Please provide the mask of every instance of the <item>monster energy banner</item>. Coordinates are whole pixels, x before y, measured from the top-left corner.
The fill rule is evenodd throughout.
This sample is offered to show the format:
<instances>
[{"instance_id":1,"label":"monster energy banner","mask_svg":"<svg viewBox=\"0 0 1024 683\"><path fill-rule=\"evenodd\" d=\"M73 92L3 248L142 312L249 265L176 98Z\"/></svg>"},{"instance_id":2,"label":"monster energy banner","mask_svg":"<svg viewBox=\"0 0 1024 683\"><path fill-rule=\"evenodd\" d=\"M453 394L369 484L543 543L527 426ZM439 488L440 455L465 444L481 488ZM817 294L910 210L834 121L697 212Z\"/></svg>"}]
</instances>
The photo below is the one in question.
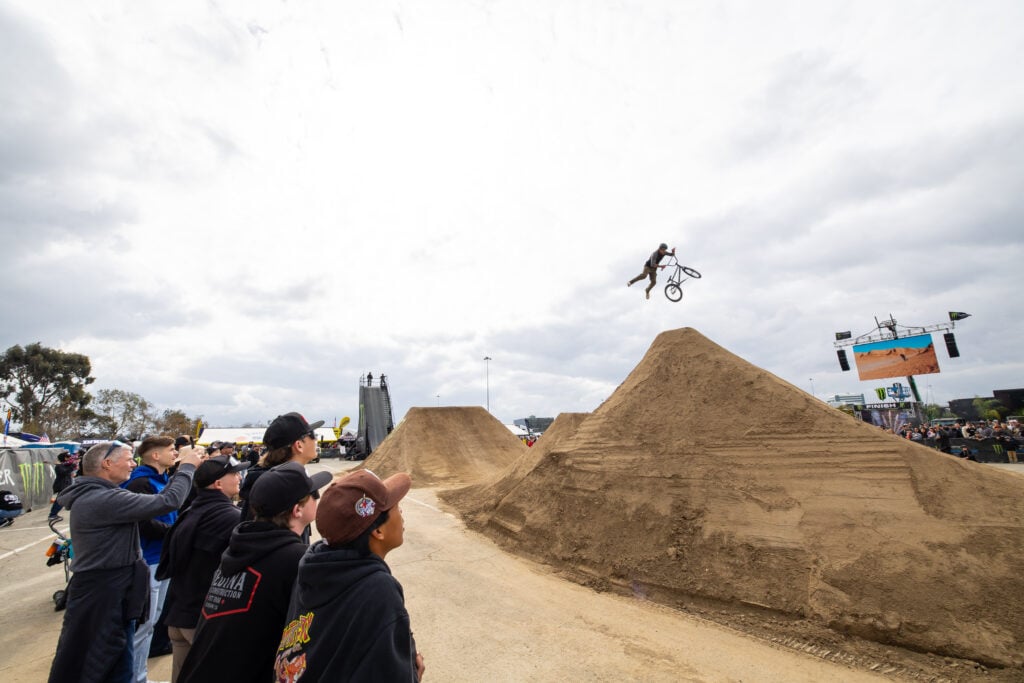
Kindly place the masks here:
<instances>
[{"instance_id":1,"label":"monster energy banner","mask_svg":"<svg viewBox=\"0 0 1024 683\"><path fill-rule=\"evenodd\" d=\"M11 490L20 497L26 511L48 505L52 494L52 486L55 475L54 466L60 453L65 452L63 448L43 448L39 449L0 449L0 489Z\"/></svg>"}]
</instances>

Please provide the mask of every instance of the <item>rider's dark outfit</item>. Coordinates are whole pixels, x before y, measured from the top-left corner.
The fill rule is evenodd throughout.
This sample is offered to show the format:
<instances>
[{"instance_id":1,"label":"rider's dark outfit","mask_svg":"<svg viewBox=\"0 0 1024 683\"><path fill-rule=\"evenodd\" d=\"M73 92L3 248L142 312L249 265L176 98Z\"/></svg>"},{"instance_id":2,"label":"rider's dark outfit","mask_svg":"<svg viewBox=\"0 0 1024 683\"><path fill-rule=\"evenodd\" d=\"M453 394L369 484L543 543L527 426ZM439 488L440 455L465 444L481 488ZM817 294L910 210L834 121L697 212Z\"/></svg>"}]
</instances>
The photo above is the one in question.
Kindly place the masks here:
<instances>
[{"instance_id":1,"label":"rider's dark outfit","mask_svg":"<svg viewBox=\"0 0 1024 683\"><path fill-rule=\"evenodd\" d=\"M657 269L660 262L670 252L661 253L661 246L652 253L652 254L644 263L643 270L640 274L628 281L627 286L630 286L646 277L650 277L650 283L645 291L648 298L651 289L655 286Z\"/></svg>"}]
</instances>

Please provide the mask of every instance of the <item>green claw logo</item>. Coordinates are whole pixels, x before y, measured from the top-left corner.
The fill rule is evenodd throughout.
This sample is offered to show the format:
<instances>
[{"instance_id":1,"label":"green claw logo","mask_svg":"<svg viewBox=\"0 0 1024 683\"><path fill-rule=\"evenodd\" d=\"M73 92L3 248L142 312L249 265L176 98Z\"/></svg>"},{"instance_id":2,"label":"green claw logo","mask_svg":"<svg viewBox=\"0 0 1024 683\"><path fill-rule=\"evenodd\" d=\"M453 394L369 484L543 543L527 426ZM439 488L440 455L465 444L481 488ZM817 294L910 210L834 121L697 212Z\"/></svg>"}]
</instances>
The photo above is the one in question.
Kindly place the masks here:
<instances>
[{"instance_id":1,"label":"green claw logo","mask_svg":"<svg viewBox=\"0 0 1024 683\"><path fill-rule=\"evenodd\" d=\"M42 462L24 463L19 464L19 469L22 479L26 497L30 497L40 495L44 492L46 483L46 463Z\"/></svg>"}]
</instances>

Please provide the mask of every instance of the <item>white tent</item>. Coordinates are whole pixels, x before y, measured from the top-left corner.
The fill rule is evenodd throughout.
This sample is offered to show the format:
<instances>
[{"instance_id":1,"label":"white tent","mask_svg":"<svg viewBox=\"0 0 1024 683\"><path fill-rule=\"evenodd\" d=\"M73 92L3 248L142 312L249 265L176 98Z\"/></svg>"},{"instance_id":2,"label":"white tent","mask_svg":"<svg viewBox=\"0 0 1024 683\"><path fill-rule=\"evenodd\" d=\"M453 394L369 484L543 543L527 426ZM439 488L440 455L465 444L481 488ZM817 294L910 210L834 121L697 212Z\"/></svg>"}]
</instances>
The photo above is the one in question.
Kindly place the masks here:
<instances>
[{"instance_id":1,"label":"white tent","mask_svg":"<svg viewBox=\"0 0 1024 683\"><path fill-rule=\"evenodd\" d=\"M506 427L516 436L521 438L529 436L528 430L520 426L513 424L505 424Z\"/></svg>"},{"instance_id":2,"label":"white tent","mask_svg":"<svg viewBox=\"0 0 1024 683\"><path fill-rule=\"evenodd\" d=\"M18 448L31 442L29 442L10 435L5 435L0 438L0 447L13 448Z\"/></svg>"},{"instance_id":3,"label":"white tent","mask_svg":"<svg viewBox=\"0 0 1024 683\"><path fill-rule=\"evenodd\" d=\"M207 428L203 430L198 440L199 445L207 446L214 441L228 442L238 444L246 444L250 442L261 445L266 426L256 428ZM316 431L318 441L331 442L336 440L333 429L328 427L320 427Z\"/></svg>"}]
</instances>

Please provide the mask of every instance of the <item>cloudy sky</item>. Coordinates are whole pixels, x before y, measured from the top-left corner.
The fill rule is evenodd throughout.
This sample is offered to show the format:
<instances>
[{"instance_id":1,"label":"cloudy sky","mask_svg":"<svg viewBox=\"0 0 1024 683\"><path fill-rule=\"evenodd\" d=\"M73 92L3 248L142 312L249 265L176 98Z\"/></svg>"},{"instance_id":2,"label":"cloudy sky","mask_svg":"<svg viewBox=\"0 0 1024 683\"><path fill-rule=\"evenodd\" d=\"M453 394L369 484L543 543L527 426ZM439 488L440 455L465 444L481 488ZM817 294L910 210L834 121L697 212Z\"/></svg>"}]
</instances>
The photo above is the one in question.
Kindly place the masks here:
<instances>
[{"instance_id":1,"label":"cloudy sky","mask_svg":"<svg viewBox=\"0 0 1024 683\"><path fill-rule=\"evenodd\" d=\"M917 378L924 398L937 402L1024 386L1024 319L1017 305L1024 281L1024 2L1012 1L788 2L473 0L315 2L187 1L163 3L0 0L0 262L4 276L0 348L35 342L90 356L97 389L117 387L223 427L263 421L295 408L313 419L356 418L358 377L368 370L389 375L397 420L412 406L487 404L500 420L594 410L635 367L658 332L686 326L821 399L883 385L840 371L833 346L834 331L873 332L876 316L914 327L942 323L950 310L973 314L955 328L962 358L951 360L936 337L941 373ZM669 302L658 287L647 302L640 287L624 287L661 240L705 277L685 284L683 302Z\"/></svg>"}]
</instances>

